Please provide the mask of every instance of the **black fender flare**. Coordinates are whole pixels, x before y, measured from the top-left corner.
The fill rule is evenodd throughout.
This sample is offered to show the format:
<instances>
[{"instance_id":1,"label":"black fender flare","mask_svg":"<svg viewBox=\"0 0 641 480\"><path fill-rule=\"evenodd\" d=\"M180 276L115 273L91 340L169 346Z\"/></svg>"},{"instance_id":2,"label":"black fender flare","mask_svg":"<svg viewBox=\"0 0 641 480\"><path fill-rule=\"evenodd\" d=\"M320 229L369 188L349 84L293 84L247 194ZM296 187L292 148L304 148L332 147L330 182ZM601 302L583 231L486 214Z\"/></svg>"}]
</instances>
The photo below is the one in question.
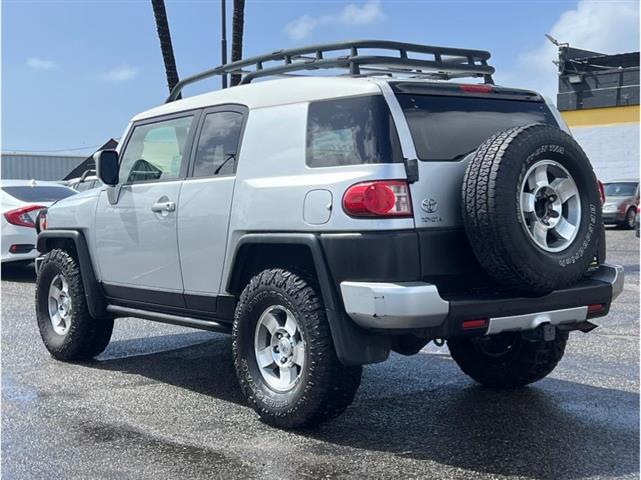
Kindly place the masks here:
<instances>
[{"instance_id":1,"label":"black fender flare","mask_svg":"<svg viewBox=\"0 0 641 480\"><path fill-rule=\"evenodd\" d=\"M78 230L68 229L53 229L51 230L45 230L38 234L37 241L37 249L42 254L46 254L52 249L49 245L49 239L58 239L71 240L74 244L83 284L88 309L91 316L96 319L109 318L110 316L106 309L106 301L101 287L96 277L86 240L82 232Z\"/></svg>"},{"instance_id":2,"label":"black fender flare","mask_svg":"<svg viewBox=\"0 0 641 480\"><path fill-rule=\"evenodd\" d=\"M251 244L276 245L303 245L309 249L317 276L317 280L323 300L337 356L343 365L360 365L381 362L388 358L391 344L391 338L369 332L355 324L345 313L344 308L325 258L319 236L312 233L293 233L247 233L240 238L236 245L230 266L226 287L227 291L232 291L234 284L241 277L244 260L239 254L243 246Z\"/></svg>"}]
</instances>

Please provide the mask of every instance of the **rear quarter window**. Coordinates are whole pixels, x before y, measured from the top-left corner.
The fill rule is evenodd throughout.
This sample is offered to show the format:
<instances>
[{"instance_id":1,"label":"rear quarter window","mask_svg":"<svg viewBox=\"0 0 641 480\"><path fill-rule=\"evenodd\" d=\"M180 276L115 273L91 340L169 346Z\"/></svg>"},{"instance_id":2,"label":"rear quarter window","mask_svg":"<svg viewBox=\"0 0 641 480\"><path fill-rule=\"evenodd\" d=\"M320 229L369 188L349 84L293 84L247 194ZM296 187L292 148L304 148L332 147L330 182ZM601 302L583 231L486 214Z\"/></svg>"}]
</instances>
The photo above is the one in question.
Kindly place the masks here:
<instances>
[{"instance_id":1,"label":"rear quarter window","mask_svg":"<svg viewBox=\"0 0 641 480\"><path fill-rule=\"evenodd\" d=\"M402 155L396 129L387 104L382 95L365 96L310 102L307 121L307 137L306 162L309 167L327 167L376 163L395 163L402 162Z\"/></svg>"}]
</instances>

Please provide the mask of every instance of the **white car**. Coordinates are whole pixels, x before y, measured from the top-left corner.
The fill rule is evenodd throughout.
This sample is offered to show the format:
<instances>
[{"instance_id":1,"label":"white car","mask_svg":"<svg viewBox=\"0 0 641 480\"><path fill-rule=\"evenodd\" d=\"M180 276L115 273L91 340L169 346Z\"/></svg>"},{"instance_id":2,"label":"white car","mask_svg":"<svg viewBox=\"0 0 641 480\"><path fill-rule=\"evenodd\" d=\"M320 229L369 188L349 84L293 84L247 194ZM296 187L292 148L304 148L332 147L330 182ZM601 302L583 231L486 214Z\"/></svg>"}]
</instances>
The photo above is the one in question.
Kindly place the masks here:
<instances>
[{"instance_id":1,"label":"white car","mask_svg":"<svg viewBox=\"0 0 641 480\"><path fill-rule=\"evenodd\" d=\"M2 253L1 260L3 264L7 262L30 261L37 257L35 219L40 210L47 207L61 199L77 193L72 189L54 182L50 182L30 180L2 180L0 186L2 194L1 198L2 218L1 245Z\"/></svg>"}]
</instances>

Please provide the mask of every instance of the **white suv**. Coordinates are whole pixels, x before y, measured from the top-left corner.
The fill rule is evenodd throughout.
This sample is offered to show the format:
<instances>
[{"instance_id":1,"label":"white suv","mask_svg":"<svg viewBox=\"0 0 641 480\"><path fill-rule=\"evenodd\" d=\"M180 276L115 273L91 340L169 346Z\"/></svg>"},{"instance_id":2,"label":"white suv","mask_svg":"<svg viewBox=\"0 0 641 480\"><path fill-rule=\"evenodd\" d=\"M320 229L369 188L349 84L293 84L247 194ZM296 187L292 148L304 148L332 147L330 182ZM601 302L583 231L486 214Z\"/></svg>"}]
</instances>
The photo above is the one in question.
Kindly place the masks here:
<instances>
[{"instance_id":1,"label":"white suv","mask_svg":"<svg viewBox=\"0 0 641 480\"><path fill-rule=\"evenodd\" d=\"M604 264L605 247L599 195L591 165L554 108L534 92L494 86L488 52L375 41L364 41L287 50L226 65L181 81L165 104L133 117L117 150L96 153L97 175L106 186L78 194L51 207L38 241L37 317L43 341L55 359L83 360L99 354L109 342L115 317L135 317L233 334L233 356L239 381L247 400L267 423L285 428L309 425L338 416L353 400L364 364L385 361L391 350L408 355L417 353L431 340L447 340L452 356L466 374L485 385L516 388L548 375L562 357L569 331L594 329L590 319L605 315L624 284L622 268ZM240 72L244 75L240 86L178 100L182 87L207 77ZM306 76L251 83L255 78L325 68L349 68L347 76ZM481 77L485 83L464 84L442 81L462 77Z\"/></svg>"}]
</instances>

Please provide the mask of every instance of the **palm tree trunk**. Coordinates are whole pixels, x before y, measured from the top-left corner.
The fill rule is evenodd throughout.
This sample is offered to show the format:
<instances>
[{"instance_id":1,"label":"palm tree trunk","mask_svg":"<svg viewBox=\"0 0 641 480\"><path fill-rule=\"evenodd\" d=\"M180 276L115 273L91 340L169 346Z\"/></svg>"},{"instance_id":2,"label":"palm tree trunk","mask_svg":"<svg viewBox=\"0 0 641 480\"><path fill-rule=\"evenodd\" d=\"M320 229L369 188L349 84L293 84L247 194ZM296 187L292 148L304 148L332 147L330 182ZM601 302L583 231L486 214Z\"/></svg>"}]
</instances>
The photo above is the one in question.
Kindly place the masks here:
<instances>
[{"instance_id":1,"label":"palm tree trunk","mask_svg":"<svg viewBox=\"0 0 641 480\"><path fill-rule=\"evenodd\" d=\"M171 92L179 80L174 55L166 12L164 0L151 0L154 13L158 36L160 43L166 74L169 91ZM179 95L178 99L182 98Z\"/></svg>"},{"instance_id":2,"label":"palm tree trunk","mask_svg":"<svg viewBox=\"0 0 641 480\"><path fill-rule=\"evenodd\" d=\"M232 62L243 59L242 58L243 36L245 0L234 0L233 7L232 30L232 36L231 59ZM241 74L231 74L231 87L239 84L241 80Z\"/></svg>"}]
</instances>

